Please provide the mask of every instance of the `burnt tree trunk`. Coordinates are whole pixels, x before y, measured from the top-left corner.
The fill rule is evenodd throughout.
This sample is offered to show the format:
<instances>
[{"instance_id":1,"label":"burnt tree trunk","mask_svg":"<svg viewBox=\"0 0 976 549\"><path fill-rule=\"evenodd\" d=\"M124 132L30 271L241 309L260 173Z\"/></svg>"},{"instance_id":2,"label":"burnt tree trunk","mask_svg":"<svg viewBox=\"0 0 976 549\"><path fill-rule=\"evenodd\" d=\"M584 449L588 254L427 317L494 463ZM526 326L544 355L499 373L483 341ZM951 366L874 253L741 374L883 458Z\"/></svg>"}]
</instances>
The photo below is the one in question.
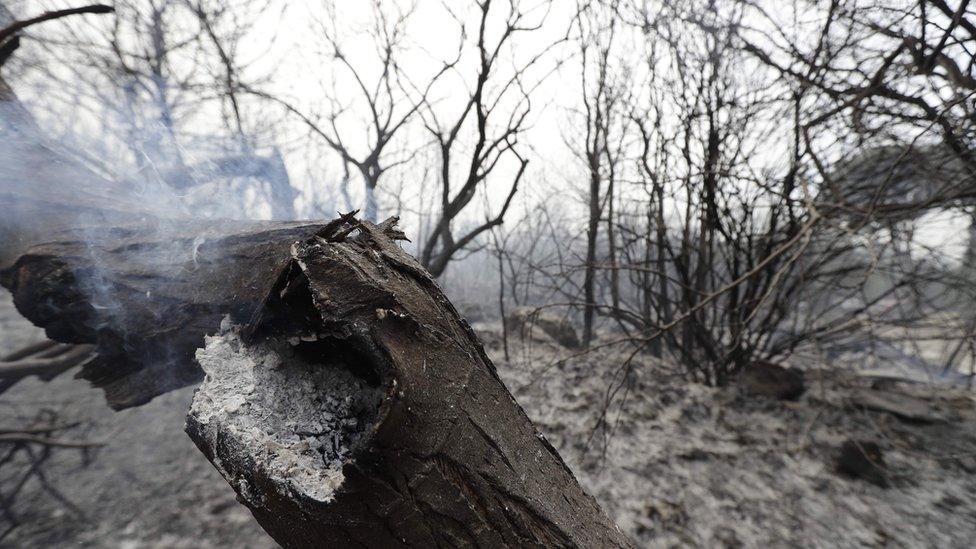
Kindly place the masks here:
<instances>
[{"instance_id":1,"label":"burnt tree trunk","mask_svg":"<svg viewBox=\"0 0 976 549\"><path fill-rule=\"evenodd\" d=\"M11 290L20 311L58 341L97 344L101 358L85 365L82 376L104 387L113 407L129 406L204 377L191 356L207 335L218 332L226 314L240 326L240 347L311 343L302 351L317 368L346 368L382 397L361 436L339 463L339 479L325 497L308 497L288 479L315 478L317 464L277 460L279 451L253 446L227 414L201 415L213 393L199 390L187 419L187 431L269 533L285 547L485 546L628 547L630 542L582 488L552 446L539 433L505 387L471 329L445 297L427 272L392 241L403 236L390 222L378 226L346 217L328 224L246 224L186 222L160 233L159 227L88 229L30 249L2 274L2 283ZM282 440L296 439L286 423L270 434ZM246 409L248 394L224 394L219 398L238 398Z\"/></svg>"},{"instance_id":2,"label":"burnt tree trunk","mask_svg":"<svg viewBox=\"0 0 976 549\"><path fill-rule=\"evenodd\" d=\"M354 372L382 392L383 399L364 436L341 466L342 480L328 499L307 497L284 480L306 473L264 461L219 417L202 418L191 409L186 428L194 441L227 479L264 528L284 547L532 546L626 547L630 542L582 489L551 445L538 432L504 386L473 332L422 267L392 242L400 234L389 222L379 226L347 218L327 225L221 225L185 223L161 241L156 229L112 228L32 248L2 275L20 310L57 340L98 345L103 360L86 367L83 376L106 387L109 400L116 407L137 404L156 394L199 380L202 372L188 357L208 333L216 332L225 314L242 324L243 346L272 341L303 341L315 333L327 344L311 348L321 368L335 367L335 356L355 365Z\"/></svg>"},{"instance_id":3,"label":"burnt tree trunk","mask_svg":"<svg viewBox=\"0 0 976 549\"><path fill-rule=\"evenodd\" d=\"M138 182L115 181L98 175L45 139L28 113L0 78L0 282L11 291L20 313L46 330L49 338L62 342L96 344L98 357L83 366L79 375L104 389L108 403L118 409L141 404L158 395L202 380L202 373L192 360L206 333L217 331L224 314L239 322L249 318L270 288L293 243L309 238L324 226L316 223L203 220L184 217L174 196L140 189Z\"/></svg>"},{"instance_id":4,"label":"burnt tree trunk","mask_svg":"<svg viewBox=\"0 0 976 549\"><path fill-rule=\"evenodd\" d=\"M245 326L224 349L258 348L284 354L302 354L316 372L341 369L378 399L367 417L338 419L362 427L333 462L308 460L308 441L340 436L339 432L297 432L291 424L242 423L236 410L265 405L267 416L288 417L296 404L347 401L357 394L315 394L302 376L290 388L285 371L270 375L286 381L252 403L247 397L269 385L240 387L240 394L230 394L210 376L197 393L187 419L187 432L253 512L260 524L285 547L524 547L628 547L632 545L588 494L508 392L476 337L423 268L392 241L403 236L389 222L378 226L346 216L329 224L208 221L163 218L122 185L101 178L46 146L4 82L0 82L0 150L0 198L7 212L0 219L0 282L12 292L18 310L58 342L94 344L99 357L85 363L80 376L105 389L107 400L115 409L138 405L159 394L202 380L204 374L192 356L207 357L204 338L235 323ZM340 470L317 475L314 469L337 466ZM330 480L327 488L315 484L315 479Z\"/></svg>"},{"instance_id":5,"label":"burnt tree trunk","mask_svg":"<svg viewBox=\"0 0 976 549\"><path fill-rule=\"evenodd\" d=\"M368 417L341 419L363 426L349 452L315 462L289 448L340 436L339 432L298 433L288 422L263 426L267 447L255 446L228 411L252 407L253 394L206 390L211 376L198 391L187 419L187 431L275 540L288 547L505 546L623 547L631 544L580 485L549 443L541 436L501 382L476 337L423 268L392 241L402 235L389 223L378 226L347 216L329 224L208 221L164 217L122 185L103 179L55 152L21 126L1 129L0 198L7 208L0 225L0 282L12 292L18 310L58 342L95 345L97 357L84 363L78 375L104 389L108 403L116 409L139 405L162 393L200 381L205 377L194 357L209 335L230 324L245 325L235 345L303 354L316 369L345 367L379 399ZM276 411L277 392L262 395L266 414L288 417L297 396L278 386L287 398ZM356 398L356 394L302 395L309 403ZM288 479L328 479L328 483L305 492ZM211 397L226 401L215 414L203 414ZM279 459L288 452L302 459L290 463Z\"/></svg>"},{"instance_id":6,"label":"burnt tree trunk","mask_svg":"<svg viewBox=\"0 0 976 549\"><path fill-rule=\"evenodd\" d=\"M622 547L631 543L583 490L555 450L537 430L503 384L477 338L423 267L391 241L392 225L354 222L359 235L337 241L319 236L293 247L291 260L255 318L243 331L244 346L269 340L301 342L313 334L328 342L314 358L324 368L337 356L355 365L355 373L381 389L384 396L370 428L342 469L342 481L328 502L297 496L285 472L253 460L240 431L229 427L230 421L201 417L195 401L186 428L201 450L216 464L264 528L284 547L347 547L440 546L519 547L531 546Z\"/></svg>"},{"instance_id":7,"label":"burnt tree trunk","mask_svg":"<svg viewBox=\"0 0 976 549\"><path fill-rule=\"evenodd\" d=\"M625 547L631 544L580 485L552 447L538 432L504 386L476 338L426 271L391 240L401 236L390 224L376 225L347 216L329 224L207 221L160 217L119 188L33 141L4 145L11 154L0 157L0 197L9 210L0 224L0 282L12 292L18 310L58 342L95 345L97 357L84 363L78 375L103 388L108 402L116 409L139 405L160 394L203 380L204 374L194 357L209 335L229 324L245 325L240 345L259 347L315 338L302 352L318 368L347 368L381 397L368 418L342 418L366 426L341 459L285 463L277 457L288 449L278 443L300 445L340 435L336 432L298 433L287 422L270 428L267 448L250 445L230 414L201 415L210 396L235 399L233 407L250 408L247 391L230 395L199 390L187 421L187 431L269 533L286 547L507 546ZM326 478L329 497L310 497L290 483L295 478ZM277 394L262 395L274 404ZM315 469L336 466L326 474Z\"/></svg>"}]
</instances>

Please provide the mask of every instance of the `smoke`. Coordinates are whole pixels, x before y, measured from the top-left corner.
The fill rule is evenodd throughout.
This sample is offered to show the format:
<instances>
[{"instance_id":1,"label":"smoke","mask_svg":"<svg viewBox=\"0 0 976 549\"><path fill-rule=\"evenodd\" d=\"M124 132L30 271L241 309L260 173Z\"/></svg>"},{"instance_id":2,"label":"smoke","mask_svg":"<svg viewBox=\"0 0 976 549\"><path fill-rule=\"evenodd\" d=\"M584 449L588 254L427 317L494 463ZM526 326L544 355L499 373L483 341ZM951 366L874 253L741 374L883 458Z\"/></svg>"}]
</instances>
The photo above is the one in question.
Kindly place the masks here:
<instances>
[{"instance_id":1,"label":"smoke","mask_svg":"<svg viewBox=\"0 0 976 549\"><path fill-rule=\"evenodd\" d=\"M147 392L133 397L143 399L196 380L181 350L167 341L141 341L138 331L154 318L161 327L173 321L173 305L181 302L179 282L195 272L200 278L235 275L215 267L217 249L208 245L224 224L240 227L241 221L266 216L267 208L256 188L254 166L267 167L259 161L231 163L224 158L208 159L205 151L180 150L180 157L194 162L190 170L174 170L174 164L136 146L135 162L109 171L99 161L99 152L113 145L96 133L75 132L70 140L54 138L0 79L0 206L0 269L7 269L29 249L43 244L65 252L57 257L72 279L70 291L80 292L82 300L39 297L46 323L82 323L87 340L97 339L106 364L88 366L114 372L131 371L131 362L142 368ZM133 142L150 142L152 136L132 136ZM136 286L145 296L134 296ZM281 173L284 167L271 165Z\"/></svg>"}]
</instances>

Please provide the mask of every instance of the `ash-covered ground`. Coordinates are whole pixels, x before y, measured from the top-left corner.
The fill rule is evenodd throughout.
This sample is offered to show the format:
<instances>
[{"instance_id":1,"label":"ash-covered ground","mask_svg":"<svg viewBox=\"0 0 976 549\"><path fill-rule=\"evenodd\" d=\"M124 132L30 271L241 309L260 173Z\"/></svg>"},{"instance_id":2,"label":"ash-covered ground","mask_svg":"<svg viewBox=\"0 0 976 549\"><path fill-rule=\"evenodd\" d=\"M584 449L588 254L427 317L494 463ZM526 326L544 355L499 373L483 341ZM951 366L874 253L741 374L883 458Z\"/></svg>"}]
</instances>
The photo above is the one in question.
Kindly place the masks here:
<instances>
[{"instance_id":1,"label":"ash-covered ground","mask_svg":"<svg viewBox=\"0 0 976 549\"><path fill-rule=\"evenodd\" d=\"M73 449L55 449L41 469L52 489L48 490L33 476L9 508L19 524L0 543L0 547L49 547L188 548L229 547L255 548L276 547L273 541L259 528L247 509L238 503L232 490L183 432L184 418L194 392L192 387L164 395L139 408L113 412L105 403L101 391L90 388L87 382L74 380L71 371L47 383L32 378L24 380L0 396L0 427L23 426L42 415L46 421L54 413L61 422L81 422L79 426L63 433L60 439L106 441L106 446L85 452ZM43 338L43 332L27 323L15 310L6 291L0 289L0 355ZM27 471L23 458L0 465L0 497L5 499ZM10 527L10 516L0 516L0 533ZM0 459L8 452L0 446Z\"/></svg>"},{"instance_id":2,"label":"ash-covered ground","mask_svg":"<svg viewBox=\"0 0 976 549\"><path fill-rule=\"evenodd\" d=\"M511 363L500 369L515 396L564 457L582 483L640 547L971 547L976 536L976 402L973 391L865 379L847 371L806 370L806 391L796 402L748 395L740 384L720 389L685 383L661 373L666 368L647 362L635 366L633 384L618 393L606 422L613 434L594 430L609 384L627 353L594 353L558 364L556 357L572 354L545 342L516 346ZM847 441L879 447L885 469L873 468L856 477L838 473L841 451ZM499 356L500 343L494 331L480 333L492 356ZM864 405L887 407L889 411L865 410Z\"/></svg>"},{"instance_id":3,"label":"ash-covered ground","mask_svg":"<svg viewBox=\"0 0 976 549\"><path fill-rule=\"evenodd\" d=\"M779 547L969 547L976 536L976 402L971 391L873 382L843 372L807 369L807 391L795 402L745 395L741 386L716 389L683 383L663 366L643 359L605 419L612 432L596 429L608 388L625 354L605 351L557 362L572 353L546 340L511 341L510 361L504 361L499 330L490 324L476 326L506 383L586 487L640 546ZM30 378L0 397L0 427L23 424L42 413L81 423L62 437L108 441L105 447L85 453L74 449L54 450L42 468L48 486L33 476L9 508L20 523L0 543L4 547L274 547L244 507L235 501L233 492L183 432L183 419L194 389L189 388L160 397L143 407L116 413L107 408L100 394L67 374L47 383ZM886 466L880 479L851 478L836 472L839 451L847 440L876 443ZM44 336L15 313L5 292L0 299L0 354ZM18 461L0 464L0 498L6 498L23 467ZM864 410L865 394L916 416L911 422L890 412Z\"/></svg>"}]
</instances>

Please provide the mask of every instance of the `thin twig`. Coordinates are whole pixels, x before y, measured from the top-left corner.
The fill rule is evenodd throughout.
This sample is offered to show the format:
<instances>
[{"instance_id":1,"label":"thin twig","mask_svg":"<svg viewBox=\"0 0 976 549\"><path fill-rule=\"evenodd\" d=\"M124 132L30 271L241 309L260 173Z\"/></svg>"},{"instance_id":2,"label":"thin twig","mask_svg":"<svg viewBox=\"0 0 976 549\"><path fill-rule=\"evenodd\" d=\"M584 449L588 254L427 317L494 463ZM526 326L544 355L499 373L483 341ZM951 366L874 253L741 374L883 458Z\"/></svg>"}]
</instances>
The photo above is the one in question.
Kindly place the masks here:
<instances>
[{"instance_id":1,"label":"thin twig","mask_svg":"<svg viewBox=\"0 0 976 549\"><path fill-rule=\"evenodd\" d=\"M5 434L0 434L0 443L30 443L53 447L74 448L88 448L105 446L108 441L75 441L58 439L25 433L9 433Z\"/></svg>"},{"instance_id":2,"label":"thin twig","mask_svg":"<svg viewBox=\"0 0 976 549\"><path fill-rule=\"evenodd\" d=\"M102 4L96 4L87 6L47 12L35 17L21 21L17 21L0 30L0 44L18 32L36 24L69 16L80 14L103 14L112 13L116 10L110 6Z\"/></svg>"}]
</instances>

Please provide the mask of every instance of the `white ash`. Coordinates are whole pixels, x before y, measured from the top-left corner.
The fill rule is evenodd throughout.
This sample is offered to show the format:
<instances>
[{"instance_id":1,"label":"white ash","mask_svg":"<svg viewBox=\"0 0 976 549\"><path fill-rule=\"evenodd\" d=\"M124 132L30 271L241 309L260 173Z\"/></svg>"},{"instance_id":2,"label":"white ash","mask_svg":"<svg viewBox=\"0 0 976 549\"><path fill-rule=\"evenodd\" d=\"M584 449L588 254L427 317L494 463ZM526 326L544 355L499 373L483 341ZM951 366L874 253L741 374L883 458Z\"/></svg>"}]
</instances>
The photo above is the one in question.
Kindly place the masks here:
<instances>
[{"instance_id":1,"label":"white ash","mask_svg":"<svg viewBox=\"0 0 976 549\"><path fill-rule=\"evenodd\" d=\"M342 465L359 441L369 433L383 394L382 389L371 387L338 364L311 364L295 354L291 346L283 342L268 342L246 347L234 333L207 338L205 347L197 351L196 357L207 376L195 395L189 413L202 426L207 438L214 441L218 430L240 442L258 467L287 491L327 503L343 480ZM215 464L225 478L247 499L255 498L243 480L233 478L216 459Z\"/></svg>"},{"instance_id":2,"label":"white ash","mask_svg":"<svg viewBox=\"0 0 976 549\"><path fill-rule=\"evenodd\" d=\"M742 396L738 387L712 388L681 380L677 363L618 347L582 355L547 342L509 335L511 363L502 358L502 333L499 325L484 323L478 331L505 382L545 437L555 446L585 488L640 547L973 547L976 525L976 393L963 389L901 386L895 389L961 416L945 424L908 424L888 414L852 408L848 403L865 382L852 373L865 362L818 364L807 372L808 390L796 403ZM839 447L847 438L882 442L892 486L887 489L837 475L832 462ZM629 359L634 366L634 384L626 398L620 397L605 417L614 430L605 454L601 450L602 436L593 428L603 412L612 372ZM619 338L617 334L597 331L598 344Z\"/></svg>"}]
</instances>

